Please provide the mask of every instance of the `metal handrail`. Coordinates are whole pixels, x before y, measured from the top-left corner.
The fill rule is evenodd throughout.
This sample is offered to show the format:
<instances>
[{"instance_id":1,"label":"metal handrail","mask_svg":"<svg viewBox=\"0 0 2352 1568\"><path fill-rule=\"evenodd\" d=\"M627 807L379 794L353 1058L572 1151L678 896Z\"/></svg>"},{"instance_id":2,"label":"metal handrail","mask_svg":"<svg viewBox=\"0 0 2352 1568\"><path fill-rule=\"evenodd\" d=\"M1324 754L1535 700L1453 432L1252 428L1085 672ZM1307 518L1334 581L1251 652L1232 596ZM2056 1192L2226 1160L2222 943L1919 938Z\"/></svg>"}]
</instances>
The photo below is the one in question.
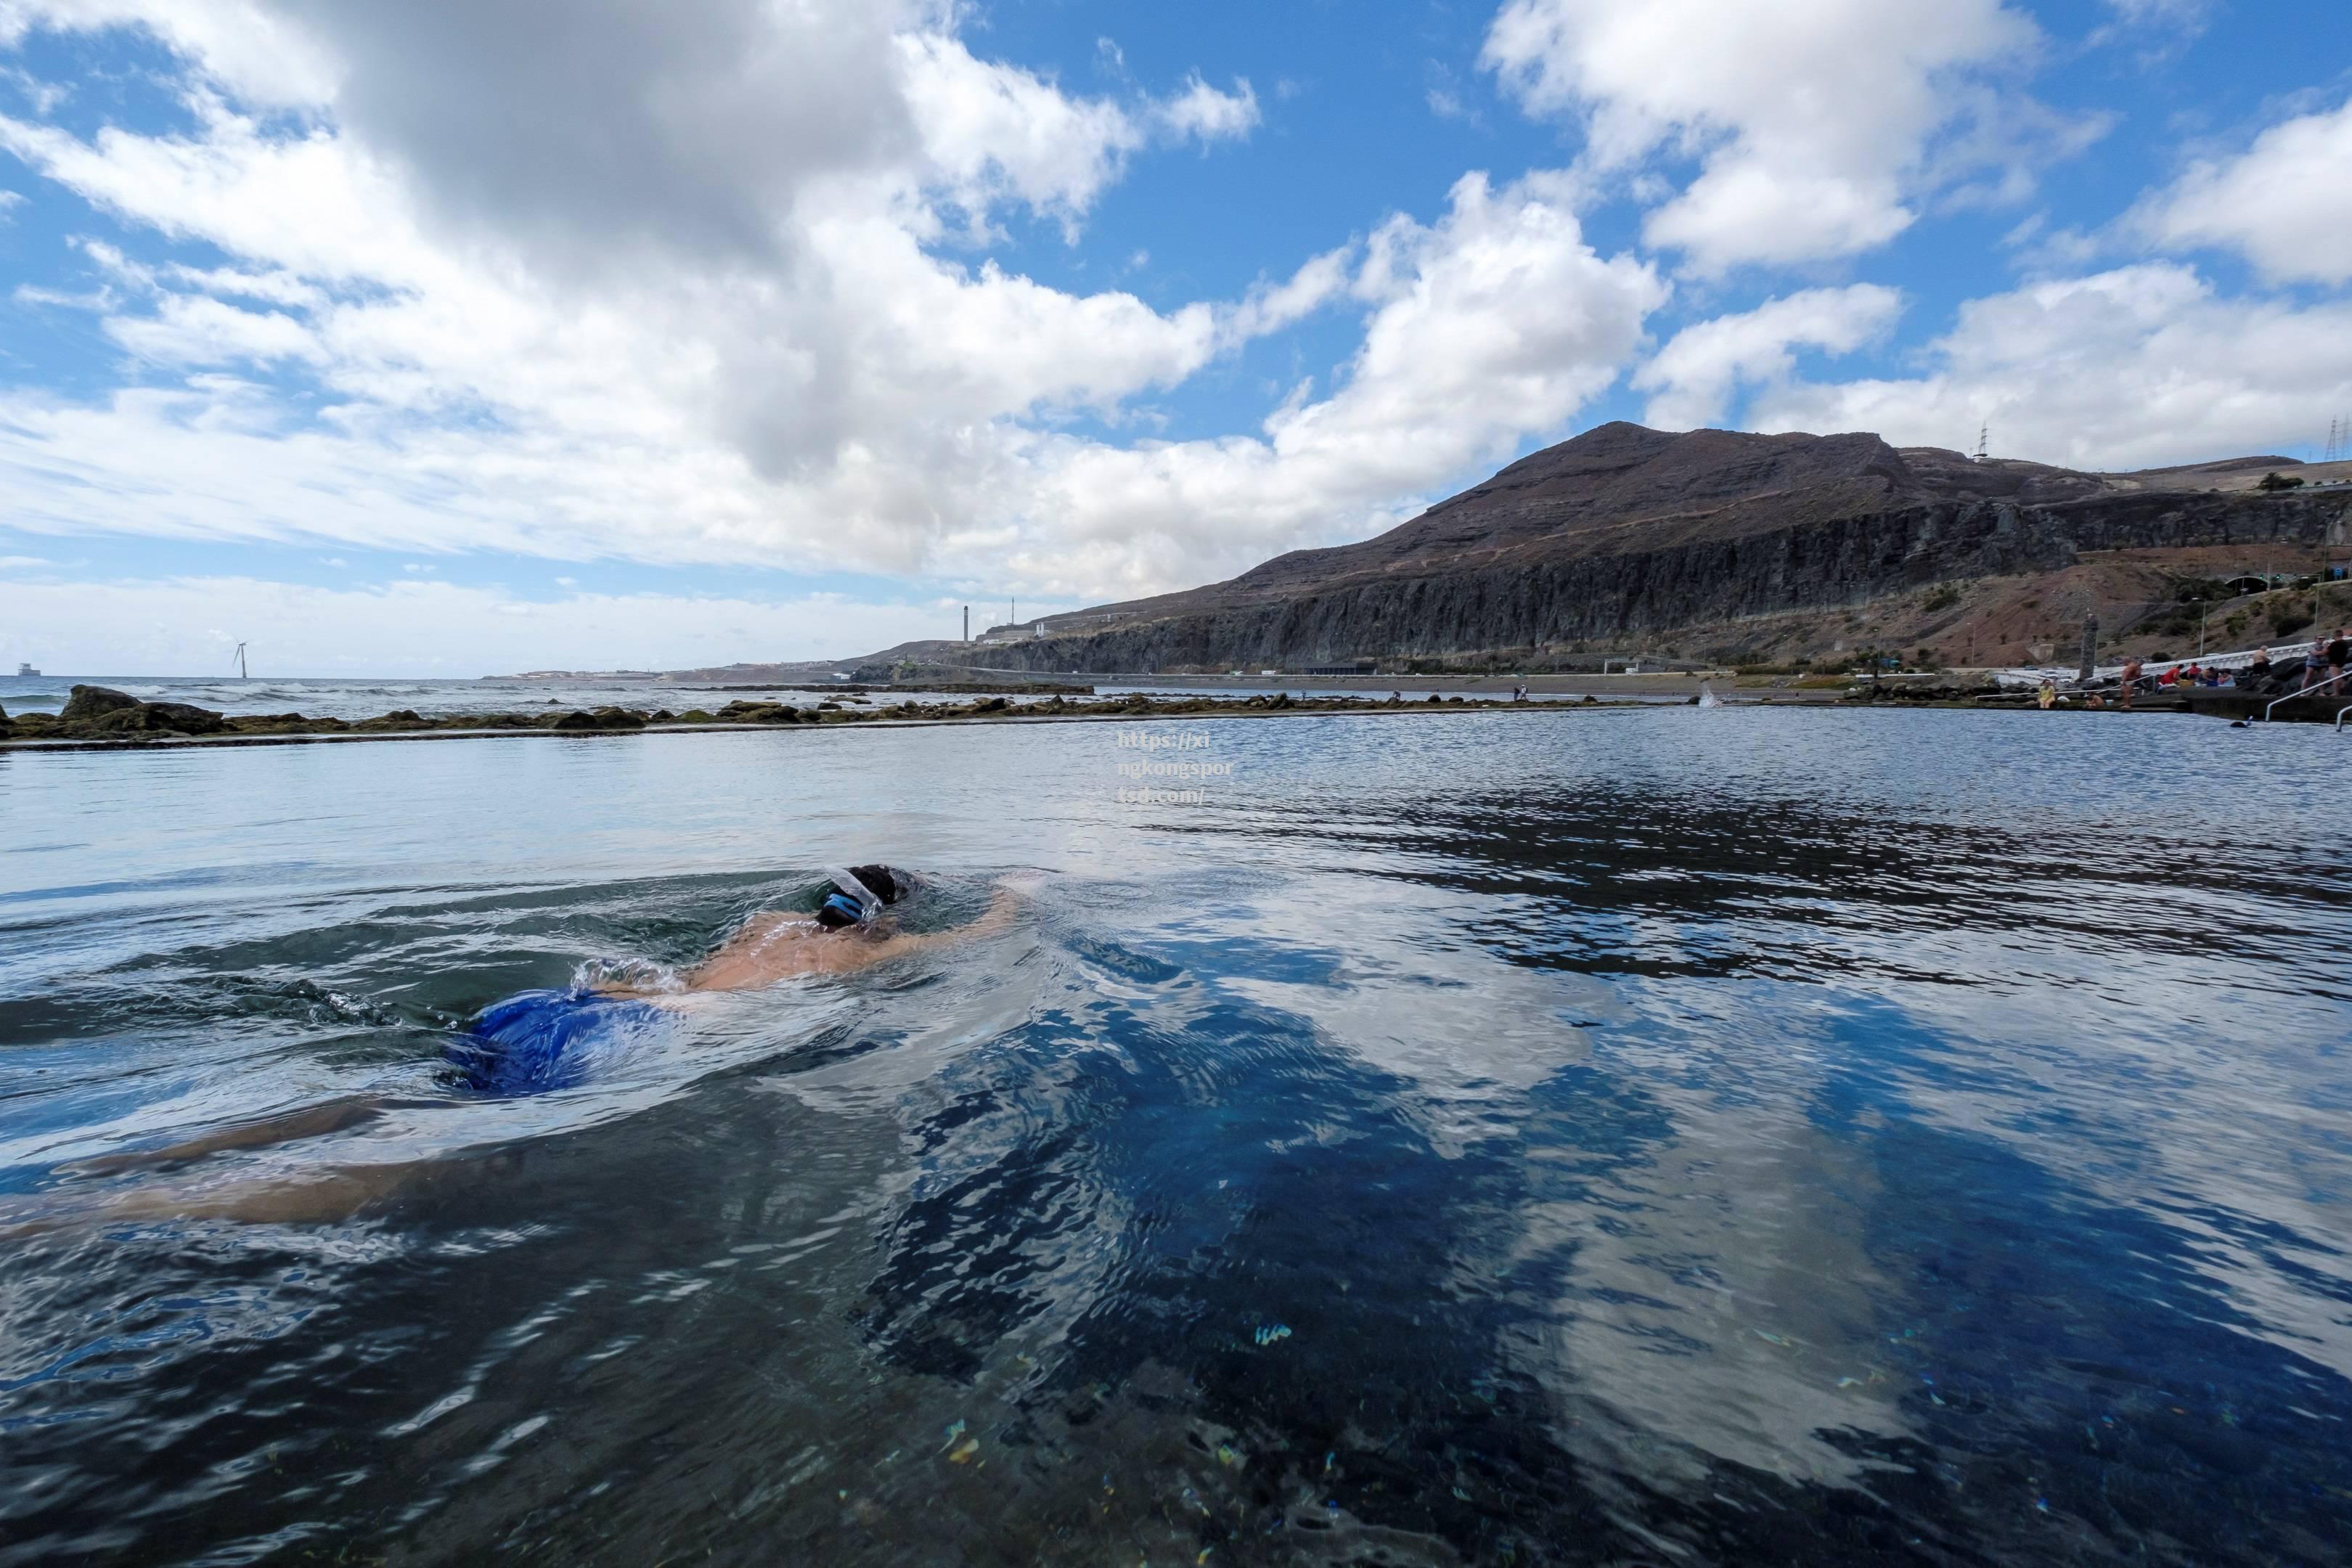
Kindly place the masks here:
<instances>
[{"instance_id":1,"label":"metal handrail","mask_svg":"<svg viewBox=\"0 0 2352 1568\"><path fill-rule=\"evenodd\" d=\"M2272 710L2280 704L2308 694L2334 682L2336 678L2332 676L2315 681L2310 686L2274 700L2268 704L2263 710L2263 721L2269 722Z\"/></svg>"},{"instance_id":2,"label":"metal handrail","mask_svg":"<svg viewBox=\"0 0 2352 1568\"><path fill-rule=\"evenodd\" d=\"M2352 715L2352 705L2339 710L2335 721L2335 728L2337 733L2342 731L2345 719L2347 715Z\"/></svg>"}]
</instances>

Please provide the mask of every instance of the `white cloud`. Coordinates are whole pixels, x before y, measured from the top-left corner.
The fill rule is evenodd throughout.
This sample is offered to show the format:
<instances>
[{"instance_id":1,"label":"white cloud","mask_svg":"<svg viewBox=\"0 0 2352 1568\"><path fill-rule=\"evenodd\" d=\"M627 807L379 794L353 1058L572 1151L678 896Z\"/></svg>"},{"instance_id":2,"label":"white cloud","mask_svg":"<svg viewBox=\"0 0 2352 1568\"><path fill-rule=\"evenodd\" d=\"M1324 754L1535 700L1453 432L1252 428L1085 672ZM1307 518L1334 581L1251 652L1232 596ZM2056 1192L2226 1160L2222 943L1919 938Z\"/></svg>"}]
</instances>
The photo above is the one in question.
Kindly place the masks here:
<instances>
[{"instance_id":1,"label":"white cloud","mask_svg":"<svg viewBox=\"0 0 2352 1568\"><path fill-rule=\"evenodd\" d=\"M1654 393L1643 417L1646 424L1661 429L1683 429L1716 425L1725 417L1736 389L1741 383L1778 383L1793 371L1793 349L1805 346L1832 353L1848 353L1885 333L1901 312L1904 300L1897 289L1861 283L1846 288L1812 289L1772 300L1750 311L1713 318L1682 330L1633 375L1633 387Z\"/></svg>"},{"instance_id":2,"label":"white cloud","mask_svg":"<svg viewBox=\"0 0 2352 1568\"><path fill-rule=\"evenodd\" d=\"M1598 173L1633 173L1657 155L1698 159L1698 175L1645 219L1647 241L1684 251L1696 270L1713 273L1741 263L1792 264L1851 255L1884 244L1916 220L1920 197L1967 173L1944 154L1970 142L1948 136L1961 122L2014 118L1985 84L2032 50L2040 36L2031 19L1999 0L1958 0L1930 6L1885 4L1885 0L1792 0L1765 6L1740 0L1508 0L1492 25L1481 59L1530 113L1574 117L1586 132L1585 162ZM2028 150L1979 137L1977 157L2021 168Z\"/></svg>"},{"instance_id":3,"label":"white cloud","mask_svg":"<svg viewBox=\"0 0 2352 1568\"><path fill-rule=\"evenodd\" d=\"M966 48L945 5L717 0L703 8L567 8L517 32L518 0L291 11L269 0L222 0L195 24L153 24L192 55L187 131L152 135L0 118L0 148L134 227L216 248L226 258L142 264L89 247L108 287L85 301L117 339L174 373L82 402L21 389L0 399L0 500L25 528L359 546L970 575L1074 597L1181 586L1289 542L1319 542L1383 521L1402 500L1562 424L1622 371L1664 289L1647 267L1591 251L1558 175L1496 190L1466 180L1434 226L1397 219L1234 300L1155 309L1128 291L1057 289L966 254L1009 206L1075 226L1133 155L1170 137L1229 138L1255 121L1255 93L1189 78L1169 99L1091 100ZM1365 345L1319 402L1303 386L1255 438L1121 447L1066 433L1075 412L1127 420L1131 401L1181 383L1239 344L1343 300L1370 310ZM321 396L294 399L240 368L302 369Z\"/></svg>"},{"instance_id":4,"label":"white cloud","mask_svg":"<svg viewBox=\"0 0 2352 1568\"><path fill-rule=\"evenodd\" d=\"M2352 100L2333 110L2307 114L2269 128L2241 156L2196 162L2170 188L2143 201L2128 221L2130 226L2168 249L2204 246L2238 251L2273 279L2342 284L2352 280Z\"/></svg>"},{"instance_id":5,"label":"white cloud","mask_svg":"<svg viewBox=\"0 0 2352 1568\"><path fill-rule=\"evenodd\" d=\"M1219 91L1196 74L1189 78L1183 89L1158 106L1156 117L1166 131L1180 140L1195 139L1203 143L1244 138L1260 121L1260 110L1254 90L1246 79L1236 79L1233 92Z\"/></svg>"},{"instance_id":6,"label":"white cloud","mask_svg":"<svg viewBox=\"0 0 2352 1568\"><path fill-rule=\"evenodd\" d=\"M404 125L414 115L391 89L338 64L331 100L288 130L203 87L191 89L194 132L163 137L109 128L87 142L47 124L0 119L0 147L129 222L222 248L233 266L135 268L96 247L91 259L153 305L91 296L115 338L158 363L199 364L298 357L310 363L333 399L322 421L275 405L259 387L215 376L78 406L20 393L25 422L0 435L16 505L45 527L518 549L554 554L914 569L959 541L1024 526L1020 422L1176 384L1231 345L1312 309L1316 276L1232 308L1190 305L1161 314L1123 291L1077 295L929 255L934 197L984 214L1006 199L1067 220L1081 213L1145 134L1119 106L1069 98L1034 74L979 61L951 37L916 33L875 39L871 95L896 104L863 153L837 149L797 186L777 191L764 163L754 184L677 216L683 232L726 230L746 206L766 215L773 243L710 254L681 243L656 268L542 266L541 227L592 217L544 210L509 234L484 228L461 198L425 180L433 143L379 145L335 119L352 102L366 125ZM1191 82L1167 110L1192 135L1230 134L1254 100ZM851 69L825 52L811 61L752 47L769 92L790 97L808 72ZM655 115L647 135L699 149L705 133ZM685 84L639 80L615 89L632 103ZM418 62L371 57L363 64L399 82ZM656 63L687 47L655 39L642 48ZM566 242L564 255L600 248L600 231ZM281 307L244 311L221 295ZM598 43L597 20L570 47ZM206 58L214 80L238 75Z\"/></svg>"},{"instance_id":7,"label":"white cloud","mask_svg":"<svg viewBox=\"0 0 2352 1568\"><path fill-rule=\"evenodd\" d=\"M1933 346L1929 368L1918 377L1783 386L1765 393L1749 413L1751 426L1761 430L1877 431L1892 442L1967 448L1981 422L1990 422L1995 452L2087 468L2128 468L2263 452L2313 438L2313 413L2352 405L2352 301L2301 307L2282 301L2223 298L2189 267L2152 262L2078 278L2043 281L1965 305L1952 331Z\"/></svg>"},{"instance_id":8,"label":"white cloud","mask_svg":"<svg viewBox=\"0 0 2352 1568\"><path fill-rule=\"evenodd\" d=\"M46 566L50 564L45 558L23 555L0 555L0 570L23 570Z\"/></svg>"},{"instance_id":9,"label":"white cloud","mask_svg":"<svg viewBox=\"0 0 2352 1568\"><path fill-rule=\"evenodd\" d=\"M332 91L340 72L336 61L299 28L287 23L260 0L173 0L165 5L148 0L0 0L0 45L15 45L36 25L77 31L134 26L148 29L177 54L204 61L214 74L256 102L284 108L319 101ZM37 103L42 114L56 106L54 101Z\"/></svg>"},{"instance_id":10,"label":"white cloud","mask_svg":"<svg viewBox=\"0 0 2352 1568\"><path fill-rule=\"evenodd\" d=\"M573 594L548 603L519 599L500 590L407 579L377 588L326 588L230 576L108 583L11 583L10 638L53 671L128 670L154 675L215 673L235 637L247 637L257 674L474 676L538 668L688 668L745 660L818 658L886 647L910 635L955 635L949 611L913 604L851 604L819 595L771 603L740 596L680 594Z\"/></svg>"},{"instance_id":11,"label":"white cloud","mask_svg":"<svg viewBox=\"0 0 2352 1568\"><path fill-rule=\"evenodd\" d=\"M1570 201L1575 187L1554 175L1535 175L1498 189L1476 174L1456 183L1445 215L1431 226L1395 217L1373 234L1353 286L1375 305L1362 344L1332 394L1317 401L1304 385L1266 421L1262 437L1236 437L1118 450L1075 442L1042 442L1032 458L1069 536L1058 562L1014 555L1023 567L1075 585L1105 581L1139 594L1180 579L1186 558L1236 571L1284 544L1328 542L1400 520L1430 484L1505 458L1528 435L1554 434L1617 377L1668 289L1651 267L1628 257L1602 258L1586 242Z\"/></svg>"},{"instance_id":12,"label":"white cloud","mask_svg":"<svg viewBox=\"0 0 2352 1568\"><path fill-rule=\"evenodd\" d=\"M980 59L956 40L938 34L913 34L897 38L906 97L929 163L955 201L982 213L1000 196L1014 196L1034 208L1076 217L1118 174L1122 158L1143 144L1143 132L1122 108L1106 100L1072 100L1036 74Z\"/></svg>"},{"instance_id":13,"label":"white cloud","mask_svg":"<svg viewBox=\"0 0 2352 1568\"><path fill-rule=\"evenodd\" d=\"M1285 283L1254 289L1227 318L1222 331L1236 342L1273 331L1303 319L1349 290L1353 247L1344 247L1309 259Z\"/></svg>"},{"instance_id":14,"label":"white cloud","mask_svg":"<svg viewBox=\"0 0 2352 1568\"><path fill-rule=\"evenodd\" d=\"M2210 6L2210 0L2105 0L2107 5L2123 24L2138 26L2158 26L2191 31L2201 27Z\"/></svg>"},{"instance_id":15,"label":"white cloud","mask_svg":"<svg viewBox=\"0 0 2352 1568\"><path fill-rule=\"evenodd\" d=\"M208 297L173 295L163 300L154 316L115 316L105 324L109 334L135 354L159 363L193 366L246 363L260 364L278 360L321 361L325 352L308 328L282 312L254 312L237 309Z\"/></svg>"}]
</instances>

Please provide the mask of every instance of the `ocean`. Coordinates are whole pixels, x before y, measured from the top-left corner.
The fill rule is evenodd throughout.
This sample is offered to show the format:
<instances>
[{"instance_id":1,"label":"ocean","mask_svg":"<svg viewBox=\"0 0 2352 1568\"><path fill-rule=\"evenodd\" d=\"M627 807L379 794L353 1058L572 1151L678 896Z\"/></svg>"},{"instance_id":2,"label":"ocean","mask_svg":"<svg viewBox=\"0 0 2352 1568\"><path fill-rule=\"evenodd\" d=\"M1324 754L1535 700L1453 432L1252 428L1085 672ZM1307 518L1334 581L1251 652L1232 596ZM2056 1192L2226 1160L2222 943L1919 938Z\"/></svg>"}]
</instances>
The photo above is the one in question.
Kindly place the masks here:
<instances>
[{"instance_id":1,"label":"ocean","mask_svg":"<svg viewBox=\"0 0 2352 1568\"><path fill-rule=\"evenodd\" d=\"M562 711L614 706L649 711L665 707L677 713L697 707L714 712L729 701L768 698L802 702L856 695L875 703L960 701L972 693L912 689L843 694L817 686L721 686L589 679L557 680L345 679L220 679L177 677L0 677L0 711L57 713L77 682L109 687L144 700L188 703L233 716L289 712L354 721L404 709L429 719L551 709ZM1095 688L1101 695L1202 696L1235 701L1286 693L1296 699L1343 695L1328 683L1312 689L1277 681L1238 689L1160 682L1139 686L1108 679ZM1488 701L1503 700L1508 692L1465 687L1411 690L1408 700L1425 701L1432 694ZM1615 700L1685 702L1685 692L1665 696L1645 689L1611 694ZM1582 693L1530 693L1532 702L1579 703ZM1051 700L1051 693L1008 694L1007 702L1015 708Z\"/></svg>"},{"instance_id":2,"label":"ocean","mask_svg":"<svg viewBox=\"0 0 2352 1568\"><path fill-rule=\"evenodd\" d=\"M830 694L824 688L782 686L731 687L594 679L523 680L287 678L254 679L139 677L0 677L0 710L58 712L77 683L109 687L146 701L184 702L230 715L299 712L309 717L358 721L404 709L428 718L526 711L537 709L589 710L609 705L648 710L665 707L679 712L698 706L713 712L730 701L774 696L785 700L818 699ZM940 701L940 692L889 692L887 700Z\"/></svg>"},{"instance_id":3,"label":"ocean","mask_svg":"<svg viewBox=\"0 0 2352 1568\"><path fill-rule=\"evenodd\" d=\"M2352 817L2331 732L2157 716L1654 708L533 740L0 755L0 1563L260 1562L1759 1563L2327 1563L2352 1539ZM453 1082L443 1052L481 1007L597 967L643 973L692 963L751 911L809 901L827 866L878 860L921 873L907 923L948 931L1013 885L1013 924L856 973L716 996L598 1047L582 1082L532 1097L487 1099ZM296 1142L120 1170L79 1165L268 1116L364 1100L375 1114ZM1147 731L1219 770L1139 802L1129 773ZM411 683L380 682L366 704L425 708Z\"/></svg>"}]
</instances>

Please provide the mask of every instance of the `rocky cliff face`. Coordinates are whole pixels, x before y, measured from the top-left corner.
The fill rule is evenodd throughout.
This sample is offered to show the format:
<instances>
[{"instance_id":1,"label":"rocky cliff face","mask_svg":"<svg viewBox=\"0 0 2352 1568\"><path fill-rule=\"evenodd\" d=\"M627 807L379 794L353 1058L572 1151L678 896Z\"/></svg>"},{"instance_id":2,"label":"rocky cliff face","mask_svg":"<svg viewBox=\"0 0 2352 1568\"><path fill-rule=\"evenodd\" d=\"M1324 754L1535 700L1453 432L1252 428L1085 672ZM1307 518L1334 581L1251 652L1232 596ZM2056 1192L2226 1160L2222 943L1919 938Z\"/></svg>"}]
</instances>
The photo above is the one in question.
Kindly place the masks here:
<instances>
[{"instance_id":1,"label":"rocky cliff face","mask_svg":"<svg viewBox=\"0 0 2352 1568\"><path fill-rule=\"evenodd\" d=\"M2275 457L2155 474L2095 475L2020 462L1975 463L1954 452L1890 447L1873 435L1754 437L1714 430L1671 435L1618 423L1533 455L1387 534L1352 546L1288 553L1225 584L1084 613L1086 633L951 654L966 663L1042 670L1285 666L1587 641L1612 642L1795 610L1848 605L1937 582L2063 570L2086 551L2218 544L2311 546L2343 528L2348 497L2220 493L2202 488L2213 468L2285 463Z\"/></svg>"}]
</instances>

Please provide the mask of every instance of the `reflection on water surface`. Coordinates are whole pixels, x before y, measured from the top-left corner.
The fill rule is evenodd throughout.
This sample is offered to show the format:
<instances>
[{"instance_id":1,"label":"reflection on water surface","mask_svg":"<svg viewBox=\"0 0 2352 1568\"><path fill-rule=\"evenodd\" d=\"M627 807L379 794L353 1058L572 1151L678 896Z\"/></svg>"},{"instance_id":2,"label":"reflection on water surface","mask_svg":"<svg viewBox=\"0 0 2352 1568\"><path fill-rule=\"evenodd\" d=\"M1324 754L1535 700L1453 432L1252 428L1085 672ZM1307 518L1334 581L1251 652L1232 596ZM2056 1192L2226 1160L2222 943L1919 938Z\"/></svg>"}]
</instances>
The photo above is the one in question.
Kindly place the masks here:
<instances>
[{"instance_id":1,"label":"reflection on water surface","mask_svg":"<svg viewBox=\"0 0 2352 1568\"><path fill-rule=\"evenodd\" d=\"M43 1223L0 1255L0 1561L467 1560L513 1547L597 1561L1056 1562L2331 1562L2352 1515L2346 981L2338 964L2352 808L2320 795L2284 843L2242 806L2341 758L2324 734L2003 715L1684 711L1217 721L1197 726L1234 772L1199 806L1120 806L1112 726L0 758L0 1206ZM1014 929L853 976L703 999L569 1090L506 1101L453 1092L440 1051L476 1009L598 960L692 961L751 910L803 896L823 864L881 857L938 876L914 921L954 925L1007 873L1029 890ZM68 1163L357 1093L391 1097L384 1114L326 1137L152 1170L70 1175ZM339 1217L254 1225L131 1203L367 1174Z\"/></svg>"}]
</instances>

